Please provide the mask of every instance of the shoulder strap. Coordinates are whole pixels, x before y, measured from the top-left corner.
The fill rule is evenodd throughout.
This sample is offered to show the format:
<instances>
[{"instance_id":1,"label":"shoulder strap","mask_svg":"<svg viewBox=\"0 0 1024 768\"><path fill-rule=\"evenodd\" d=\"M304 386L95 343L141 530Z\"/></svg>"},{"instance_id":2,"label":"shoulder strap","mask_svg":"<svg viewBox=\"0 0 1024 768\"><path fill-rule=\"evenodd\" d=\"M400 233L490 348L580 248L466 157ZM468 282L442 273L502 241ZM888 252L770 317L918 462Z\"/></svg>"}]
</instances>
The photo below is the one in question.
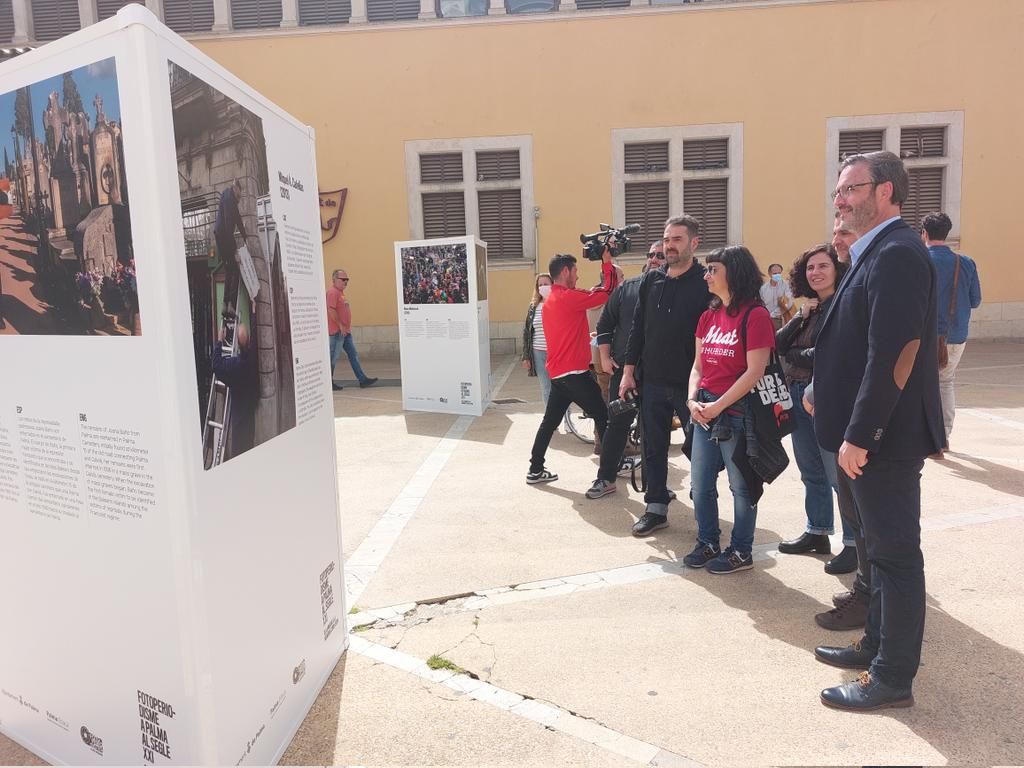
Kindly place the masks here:
<instances>
[{"instance_id":1,"label":"shoulder strap","mask_svg":"<svg viewBox=\"0 0 1024 768\"><path fill-rule=\"evenodd\" d=\"M953 281L949 306L948 312L947 327L952 324L953 316L955 311L957 291L959 273L960 269L961 256L954 252L955 260L954 280Z\"/></svg>"},{"instance_id":2,"label":"shoulder strap","mask_svg":"<svg viewBox=\"0 0 1024 768\"><path fill-rule=\"evenodd\" d=\"M741 321L740 334L744 355L744 359L746 359L747 345L747 324L750 313L759 305L756 302L747 308Z\"/></svg>"}]
</instances>

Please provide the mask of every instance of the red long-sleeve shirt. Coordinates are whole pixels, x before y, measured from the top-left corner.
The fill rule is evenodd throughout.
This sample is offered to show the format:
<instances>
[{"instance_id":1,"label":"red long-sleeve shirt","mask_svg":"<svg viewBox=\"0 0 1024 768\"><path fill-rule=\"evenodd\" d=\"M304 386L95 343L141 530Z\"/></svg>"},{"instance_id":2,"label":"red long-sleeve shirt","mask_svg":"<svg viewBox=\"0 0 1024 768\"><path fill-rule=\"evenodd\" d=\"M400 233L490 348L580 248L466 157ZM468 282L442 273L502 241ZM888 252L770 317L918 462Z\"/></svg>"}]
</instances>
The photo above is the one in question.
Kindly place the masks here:
<instances>
[{"instance_id":1,"label":"red long-sleeve shirt","mask_svg":"<svg viewBox=\"0 0 1024 768\"><path fill-rule=\"evenodd\" d=\"M602 263L602 285L589 291L566 288L557 284L553 285L549 297L544 301L542 320L547 348L546 368L551 379L576 371L586 371L591 363L590 334L586 310L604 304L618 282L612 263Z\"/></svg>"}]
</instances>

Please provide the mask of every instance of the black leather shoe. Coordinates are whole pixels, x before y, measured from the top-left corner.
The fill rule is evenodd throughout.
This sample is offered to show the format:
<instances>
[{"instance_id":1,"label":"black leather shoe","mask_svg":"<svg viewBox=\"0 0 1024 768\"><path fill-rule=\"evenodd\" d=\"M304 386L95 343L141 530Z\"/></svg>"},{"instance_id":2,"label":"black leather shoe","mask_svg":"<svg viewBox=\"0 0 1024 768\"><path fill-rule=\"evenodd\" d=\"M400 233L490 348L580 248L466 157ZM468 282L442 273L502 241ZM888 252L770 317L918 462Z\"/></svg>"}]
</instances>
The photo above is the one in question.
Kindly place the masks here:
<instances>
[{"instance_id":1,"label":"black leather shoe","mask_svg":"<svg viewBox=\"0 0 1024 768\"><path fill-rule=\"evenodd\" d=\"M831 554L831 544L828 536L821 534L812 534L804 532L795 540L781 542L778 547L779 553L792 554L804 554L813 552L820 554Z\"/></svg>"},{"instance_id":2,"label":"black leather shoe","mask_svg":"<svg viewBox=\"0 0 1024 768\"><path fill-rule=\"evenodd\" d=\"M815 648L814 653L816 658L823 663L842 668L855 669L868 669L877 651L866 648L860 640L848 646L843 648L828 646L820 646Z\"/></svg>"},{"instance_id":3,"label":"black leather shoe","mask_svg":"<svg viewBox=\"0 0 1024 768\"><path fill-rule=\"evenodd\" d=\"M646 513L636 522L632 528L632 535L639 537L645 536L650 534L657 530L667 527L668 525L666 516L658 515L644 512Z\"/></svg>"},{"instance_id":4,"label":"black leather shoe","mask_svg":"<svg viewBox=\"0 0 1024 768\"><path fill-rule=\"evenodd\" d=\"M360 388L366 388L371 387L378 382L378 377L368 377L359 383Z\"/></svg>"},{"instance_id":5,"label":"black leather shoe","mask_svg":"<svg viewBox=\"0 0 1024 768\"><path fill-rule=\"evenodd\" d=\"M332 389L335 391L343 390L343 386L334 382L332 382Z\"/></svg>"},{"instance_id":6,"label":"black leather shoe","mask_svg":"<svg viewBox=\"0 0 1024 768\"><path fill-rule=\"evenodd\" d=\"M820 696L823 704L833 708L856 712L872 711L887 708L901 708L912 707L914 703L911 688L894 688L877 679L867 672L863 672L857 680L838 686L822 690Z\"/></svg>"},{"instance_id":7,"label":"black leather shoe","mask_svg":"<svg viewBox=\"0 0 1024 768\"><path fill-rule=\"evenodd\" d=\"M829 574L844 574L853 572L857 570L858 564L856 546L846 545L838 555L825 563L824 568L825 572Z\"/></svg>"}]
</instances>

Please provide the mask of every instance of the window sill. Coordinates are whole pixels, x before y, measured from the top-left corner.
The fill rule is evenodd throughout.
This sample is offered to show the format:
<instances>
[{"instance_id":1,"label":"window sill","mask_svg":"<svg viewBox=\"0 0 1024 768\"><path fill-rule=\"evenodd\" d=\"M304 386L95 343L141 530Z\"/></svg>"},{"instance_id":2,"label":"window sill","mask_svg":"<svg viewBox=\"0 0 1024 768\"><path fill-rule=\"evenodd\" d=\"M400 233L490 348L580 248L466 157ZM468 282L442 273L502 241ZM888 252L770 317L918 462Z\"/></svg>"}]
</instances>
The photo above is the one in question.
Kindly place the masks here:
<instances>
[{"instance_id":1,"label":"window sill","mask_svg":"<svg viewBox=\"0 0 1024 768\"><path fill-rule=\"evenodd\" d=\"M502 271L535 270L535 265L531 259L522 259L488 260L488 271Z\"/></svg>"}]
</instances>

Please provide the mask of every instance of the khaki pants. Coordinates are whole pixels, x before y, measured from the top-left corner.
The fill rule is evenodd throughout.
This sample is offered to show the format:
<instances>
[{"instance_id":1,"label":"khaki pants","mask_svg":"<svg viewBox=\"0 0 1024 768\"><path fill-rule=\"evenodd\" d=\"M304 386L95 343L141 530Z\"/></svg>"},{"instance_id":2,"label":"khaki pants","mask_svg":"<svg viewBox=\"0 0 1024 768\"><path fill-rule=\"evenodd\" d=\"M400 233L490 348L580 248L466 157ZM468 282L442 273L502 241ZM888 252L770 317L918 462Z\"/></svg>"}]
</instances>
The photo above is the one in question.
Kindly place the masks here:
<instances>
[{"instance_id":1,"label":"khaki pants","mask_svg":"<svg viewBox=\"0 0 1024 768\"><path fill-rule=\"evenodd\" d=\"M955 416L955 377L956 371L967 342L958 344L947 344L948 364L943 368L939 370L939 388L945 432L945 448L949 446L949 439Z\"/></svg>"}]
</instances>

